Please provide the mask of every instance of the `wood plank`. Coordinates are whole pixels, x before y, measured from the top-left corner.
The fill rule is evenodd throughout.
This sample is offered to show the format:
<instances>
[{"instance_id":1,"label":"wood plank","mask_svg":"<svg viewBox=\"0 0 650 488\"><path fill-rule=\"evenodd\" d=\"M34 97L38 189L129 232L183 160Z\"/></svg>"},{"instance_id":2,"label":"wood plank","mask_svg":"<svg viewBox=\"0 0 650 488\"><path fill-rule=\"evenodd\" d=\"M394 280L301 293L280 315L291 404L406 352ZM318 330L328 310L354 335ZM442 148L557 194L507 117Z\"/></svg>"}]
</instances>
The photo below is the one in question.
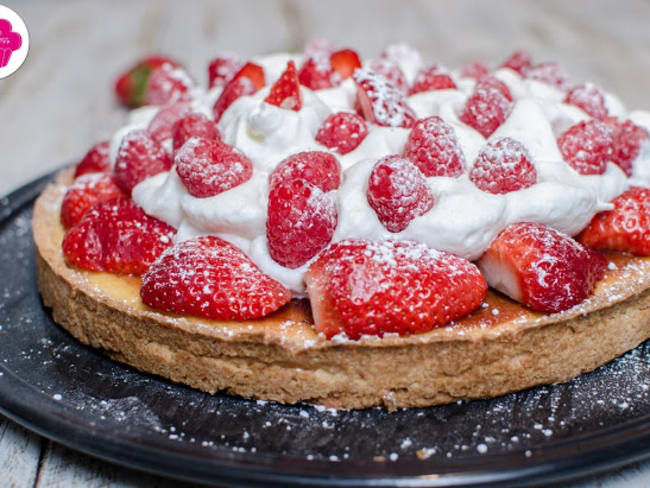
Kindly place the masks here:
<instances>
[{"instance_id":1,"label":"wood plank","mask_svg":"<svg viewBox=\"0 0 650 488\"><path fill-rule=\"evenodd\" d=\"M2 486L13 488L32 487L37 475L41 450L41 439L36 435L27 431L13 422L0 415L0 473L2 473Z\"/></svg>"}]
</instances>

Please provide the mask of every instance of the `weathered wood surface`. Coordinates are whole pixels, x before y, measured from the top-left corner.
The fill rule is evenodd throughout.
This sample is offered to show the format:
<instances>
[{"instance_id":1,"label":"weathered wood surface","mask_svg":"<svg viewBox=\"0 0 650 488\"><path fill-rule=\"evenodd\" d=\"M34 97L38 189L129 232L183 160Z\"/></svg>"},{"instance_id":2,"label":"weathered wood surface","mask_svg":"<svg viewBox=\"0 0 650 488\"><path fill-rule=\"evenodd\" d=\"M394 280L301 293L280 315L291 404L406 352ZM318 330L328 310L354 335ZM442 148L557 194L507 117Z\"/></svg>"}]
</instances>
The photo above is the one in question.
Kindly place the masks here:
<instances>
[{"instance_id":1,"label":"weathered wood surface","mask_svg":"<svg viewBox=\"0 0 650 488\"><path fill-rule=\"evenodd\" d=\"M65 0L54 2L3 0L22 15L31 33L30 53L22 69L0 83L0 195L35 177L83 154L92 141L106 136L124 119L124 112L114 104L110 90L115 75L139 56L152 52L165 52L182 60L198 80L205 80L205 65L212 56L223 51L235 51L247 56L262 52L298 49L311 36L325 36L357 48L366 56L374 56L390 41L404 40L421 50L426 57L453 66L476 59L495 64L515 48L527 48L539 59L559 60L578 80L589 79L622 96L627 106L650 109L649 83L650 79L650 0L512 1L343 0L313 1L285 0L194 1L86 2ZM179 486L183 484L118 467L85 456L43 439L0 417L0 478L4 487L92 487ZM643 463L569 486L582 488L596 486L623 488L650 486L650 463Z\"/></svg>"}]
</instances>

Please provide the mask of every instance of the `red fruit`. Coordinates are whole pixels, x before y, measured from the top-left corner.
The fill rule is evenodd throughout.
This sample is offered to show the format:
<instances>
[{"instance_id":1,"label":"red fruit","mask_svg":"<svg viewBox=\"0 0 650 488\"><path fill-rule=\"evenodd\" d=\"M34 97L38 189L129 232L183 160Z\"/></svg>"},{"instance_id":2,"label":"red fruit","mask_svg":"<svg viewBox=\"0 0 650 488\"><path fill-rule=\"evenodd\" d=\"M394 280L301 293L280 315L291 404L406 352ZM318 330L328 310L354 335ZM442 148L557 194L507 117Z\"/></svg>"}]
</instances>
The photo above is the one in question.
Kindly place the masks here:
<instances>
[{"instance_id":1,"label":"red fruit","mask_svg":"<svg viewBox=\"0 0 650 488\"><path fill-rule=\"evenodd\" d=\"M419 120L412 129L407 140L404 151L404 157L417 166L426 177L439 176L455 177L462 174L465 163L465 158L453 128L436 115L428 118Z\"/></svg>"},{"instance_id":2,"label":"red fruit","mask_svg":"<svg viewBox=\"0 0 650 488\"><path fill-rule=\"evenodd\" d=\"M347 112L340 112L329 115L317 133L315 140L329 148L334 149L341 154L346 154L357 148L367 135L368 131L365 121L359 115Z\"/></svg>"},{"instance_id":3,"label":"red fruit","mask_svg":"<svg viewBox=\"0 0 650 488\"><path fill-rule=\"evenodd\" d=\"M118 100L125 106L133 108L141 106L145 104L145 93L150 75L153 70L167 64L173 67L178 67L177 63L169 58L161 56L151 56L139 62L126 72L119 77L115 85L115 90Z\"/></svg>"},{"instance_id":4,"label":"red fruit","mask_svg":"<svg viewBox=\"0 0 650 488\"><path fill-rule=\"evenodd\" d=\"M409 90L406 78L399 65L396 61L386 58L380 58L373 61L370 66L370 70L384 77L386 81L401 93L407 95Z\"/></svg>"},{"instance_id":5,"label":"red fruit","mask_svg":"<svg viewBox=\"0 0 650 488\"><path fill-rule=\"evenodd\" d=\"M612 149L611 160L619 166L625 173L628 177L632 177L633 164L634 160L638 157L643 145L649 143L650 139L650 133L646 129L635 124L629 120L622 123L615 119L607 123L614 129L614 144Z\"/></svg>"},{"instance_id":6,"label":"red fruit","mask_svg":"<svg viewBox=\"0 0 650 488\"><path fill-rule=\"evenodd\" d=\"M330 63L328 56L316 56L308 59L303 65L298 73L299 83L313 90L327 89L336 86L341 83L341 78L333 69Z\"/></svg>"},{"instance_id":7,"label":"red fruit","mask_svg":"<svg viewBox=\"0 0 650 488\"><path fill-rule=\"evenodd\" d=\"M271 87L269 95L265 98L265 102L286 109L298 111L302 108L302 99L300 91L300 85L294 61L289 61L285 70L280 77Z\"/></svg>"},{"instance_id":8,"label":"red fruit","mask_svg":"<svg viewBox=\"0 0 650 488\"><path fill-rule=\"evenodd\" d=\"M460 120L466 124L472 127L487 138L505 121L510 112L512 104L499 90L491 87L478 87L468 99L460 116Z\"/></svg>"},{"instance_id":9,"label":"red fruit","mask_svg":"<svg viewBox=\"0 0 650 488\"><path fill-rule=\"evenodd\" d=\"M236 74L240 71L244 64L242 60L236 55L228 53L215 58L209 63L208 70L208 87L212 88L216 86L224 86L233 79Z\"/></svg>"},{"instance_id":10,"label":"red fruit","mask_svg":"<svg viewBox=\"0 0 650 488\"><path fill-rule=\"evenodd\" d=\"M126 134L120 144L116 160L114 171L115 180L119 187L129 195L134 186L149 177L170 169L172 164L170 157L166 150L146 130L134 130Z\"/></svg>"},{"instance_id":11,"label":"red fruit","mask_svg":"<svg viewBox=\"0 0 650 488\"><path fill-rule=\"evenodd\" d=\"M305 45L303 52L305 58L309 58L324 55L329 56L337 49L333 42L328 39L324 38L311 38Z\"/></svg>"},{"instance_id":12,"label":"red fruit","mask_svg":"<svg viewBox=\"0 0 650 488\"><path fill-rule=\"evenodd\" d=\"M166 140L172 137L172 128L175 122L189 112L190 108L188 102L184 101L179 101L160 108L159 110L149 123L147 130L154 140L162 144Z\"/></svg>"},{"instance_id":13,"label":"red fruit","mask_svg":"<svg viewBox=\"0 0 650 488\"><path fill-rule=\"evenodd\" d=\"M570 127L558 138L558 146L565 161L574 169L583 175L594 174L601 174L605 172L607 163L611 156L614 142L614 132L607 124L594 119L582 121Z\"/></svg>"},{"instance_id":14,"label":"red fruit","mask_svg":"<svg viewBox=\"0 0 650 488\"><path fill-rule=\"evenodd\" d=\"M424 68L418 72L413 84L410 89L409 94L412 95L416 93L435 90L456 89L457 87L450 74L446 68L434 65L427 68Z\"/></svg>"},{"instance_id":15,"label":"red fruit","mask_svg":"<svg viewBox=\"0 0 650 488\"><path fill-rule=\"evenodd\" d=\"M356 70L361 68L361 61L356 51L349 49L342 49L331 54L330 59L331 66L338 74L342 81L352 76Z\"/></svg>"},{"instance_id":16,"label":"red fruit","mask_svg":"<svg viewBox=\"0 0 650 488\"><path fill-rule=\"evenodd\" d=\"M404 335L424 332L447 324L475 310L486 298L487 284L475 265L464 259L445 252L436 251L413 241L395 242L391 241L377 242L358 240L348 240L331 244L310 267L305 278L316 329L330 338L342 332L355 341L365 334L381 336L388 333Z\"/></svg>"},{"instance_id":17,"label":"red fruit","mask_svg":"<svg viewBox=\"0 0 650 488\"><path fill-rule=\"evenodd\" d=\"M340 186L341 180L341 170L340 165L336 157L330 153L318 151L306 151L289 156L276 167L270 176L270 186L273 187L282 182L295 179L303 179L312 185L318 187L321 191L326 192L336 189Z\"/></svg>"},{"instance_id":18,"label":"red fruit","mask_svg":"<svg viewBox=\"0 0 650 488\"><path fill-rule=\"evenodd\" d=\"M514 53L500 66L504 68L509 68L519 73L523 76L528 68L530 68L532 64L532 58L530 54L524 51L519 50Z\"/></svg>"},{"instance_id":19,"label":"red fruit","mask_svg":"<svg viewBox=\"0 0 650 488\"><path fill-rule=\"evenodd\" d=\"M497 89L507 100L512 102L513 98L509 89L507 85L493 75L487 75L478 80L475 91L481 88L490 88Z\"/></svg>"},{"instance_id":20,"label":"red fruit","mask_svg":"<svg viewBox=\"0 0 650 488\"><path fill-rule=\"evenodd\" d=\"M176 153L174 159L177 173L186 188L191 195L200 198L210 197L226 191L243 183L250 179L253 170L251 161L240 153L235 151L232 147L218 140L191 138L180 147Z\"/></svg>"},{"instance_id":21,"label":"red fruit","mask_svg":"<svg viewBox=\"0 0 650 488\"><path fill-rule=\"evenodd\" d=\"M67 231L62 244L63 254L68 263L78 268L92 271L122 274L143 274L160 254L171 245L175 229L167 224L146 214L129 198L116 198L98 203L88 210L76 225Z\"/></svg>"},{"instance_id":22,"label":"red fruit","mask_svg":"<svg viewBox=\"0 0 650 488\"><path fill-rule=\"evenodd\" d=\"M316 186L301 178L277 182L271 187L268 202L268 213L266 225L266 234L270 255L279 264L292 269L300 267L321 251L331 240L338 221L336 206L333 201Z\"/></svg>"},{"instance_id":23,"label":"red fruit","mask_svg":"<svg viewBox=\"0 0 650 488\"><path fill-rule=\"evenodd\" d=\"M524 75L527 78L537 80L554 86L561 90L567 90L569 81L568 76L564 70L556 63L550 62L536 64L530 67L525 70Z\"/></svg>"},{"instance_id":24,"label":"red fruit","mask_svg":"<svg viewBox=\"0 0 650 488\"><path fill-rule=\"evenodd\" d=\"M608 111L605 104L605 100L602 92L591 83L587 83L573 87L568 93L564 99L564 103L575 105L592 117L603 121L608 115Z\"/></svg>"},{"instance_id":25,"label":"red fruit","mask_svg":"<svg viewBox=\"0 0 650 488\"><path fill-rule=\"evenodd\" d=\"M221 140L221 135L215 123L203 114L197 113L190 113L175 121L172 127L171 134L173 142L173 149L177 150L189 139L193 137L205 139Z\"/></svg>"},{"instance_id":26,"label":"red fruit","mask_svg":"<svg viewBox=\"0 0 650 488\"><path fill-rule=\"evenodd\" d=\"M413 126L416 119L415 114L406 102L404 95L396 89L381 75L366 69L360 69L355 72L354 77L357 87L357 102L365 119L381 126L387 126L409 128Z\"/></svg>"},{"instance_id":27,"label":"red fruit","mask_svg":"<svg viewBox=\"0 0 650 488\"><path fill-rule=\"evenodd\" d=\"M67 190L64 196L61 207L61 220L62 224L66 229L73 226L78 222L88 209L97 203L119 197L127 197L116 184L112 176L107 173L91 173L78 177Z\"/></svg>"},{"instance_id":28,"label":"red fruit","mask_svg":"<svg viewBox=\"0 0 650 488\"><path fill-rule=\"evenodd\" d=\"M220 96L215 103L213 107L213 113L215 122L219 121L224 111L237 99L242 96L251 95L255 93L265 85L265 74L262 67L253 63L247 63L233 78L224 88Z\"/></svg>"},{"instance_id":29,"label":"red fruit","mask_svg":"<svg viewBox=\"0 0 650 488\"><path fill-rule=\"evenodd\" d=\"M291 292L278 282L262 272L242 251L226 241L214 236L202 236L176 245L163 254L150 268L144 276L140 293L143 302L148 306L155 309L183 315L190 315L219 320L245 320L263 317L276 310L291 300Z\"/></svg>"},{"instance_id":30,"label":"red fruit","mask_svg":"<svg viewBox=\"0 0 650 488\"><path fill-rule=\"evenodd\" d=\"M629 252L637 255L650 256L650 189L637 187L632 187L613 200L614 209L598 213L577 238L584 245L593 248Z\"/></svg>"},{"instance_id":31,"label":"red fruit","mask_svg":"<svg viewBox=\"0 0 650 488\"><path fill-rule=\"evenodd\" d=\"M483 63L479 62L471 62L466 65L460 70L460 78L473 78L478 80L489 73L489 69Z\"/></svg>"},{"instance_id":32,"label":"red fruit","mask_svg":"<svg viewBox=\"0 0 650 488\"><path fill-rule=\"evenodd\" d=\"M544 225L529 223L519 223L510 225L500 233L477 263L490 285L513 299L534 310L547 313L559 312L570 308L580 303L592 293L597 282L603 277L607 264L606 260L600 253L587 249L568 236Z\"/></svg>"},{"instance_id":33,"label":"red fruit","mask_svg":"<svg viewBox=\"0 0 650 488\"><path fill-rule=\"evenodd\" d=\"M423 215L433 207L435 199L421 171L409 161L399 156L388 156L381 159L375 164L368 181L367 197L369 205L374 209L380 222L391 232L399 232L405 229L415 217Z\"/></svg>"},{"instance_id":34,"label":"red fruit","mask_svg":"<svg viewBox=\"0 0 650 488\"><path fill-rule=\"evenodd\" d=\"M480 190L496 194L502 194L530 187L536 183L537 174L527 150L521 143L513 139L506 137L490 143L481 150L469 174L470 179Z\"/></svg>"},{"instance_id":35,"label":"red fruit","mask_svg":"<svg viewBox=\"0 0 650 488\"><path fill-rule=\"evenodd\" d=\"M192 80L186 72L180 68L168 64L165 64L152 70L148 79L144 94L144 103L147 105L167 105L182 100L188 100L190 95L189 92L193 85Z\"/></svg>"},{"instance_id":36,"label":"red fruit","mask_svg":"<svg viewBox=\"0 0 650 488\"><path fill-rule=\"evenodd\" d=\"M109 153L110 141L103 141L96 144L89 150L81 161L77 166L75 170L74 177L76 178L84 174L98 172L108 172L110 169Z\"/></svg>"}]
</instances>

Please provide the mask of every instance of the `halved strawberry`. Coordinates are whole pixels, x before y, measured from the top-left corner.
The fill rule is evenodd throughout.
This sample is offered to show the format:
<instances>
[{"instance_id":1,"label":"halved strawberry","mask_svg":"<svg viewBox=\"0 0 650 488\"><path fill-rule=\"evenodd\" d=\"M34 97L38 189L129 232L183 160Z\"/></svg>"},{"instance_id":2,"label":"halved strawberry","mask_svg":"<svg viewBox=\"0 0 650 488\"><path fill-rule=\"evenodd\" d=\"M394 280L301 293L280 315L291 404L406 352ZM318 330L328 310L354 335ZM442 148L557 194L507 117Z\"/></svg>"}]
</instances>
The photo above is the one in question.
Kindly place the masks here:
<instances>
[{"instance_id":1,"label":"halved strawberry","mask_svg":"<svg viewBox=\"0 0 650 488\"><path fill-rule=\"evenodd\" d=\"M170 58L163 56L150 56L140 61L119 77L115 84L115 90L118 100L124 105L131 108L139 107L145 104L145 93L151 71L166 64L176 68L178 64Z\"/></svg>"},{"instance_id":2,"label":"halved strawberry","mask_svg":"<svg viewBox=\"0 0 650 488\"><path fill-rule=\"evenodd\" d=\"M459 117L462 122L472 127L487 138L505 121L509 114L513 103L507 99L499 89L489 86L478 86L474 92L468 99L462 112Z\"/></svg>"},{"instance_id":3,"label":"halved strawberry","mask_svg":"<svg viewBox=\"0 0 650 488\"><path fill-rule=\"evenodd\" d=\"M326 192L336 189L340 186L341 180L341 170L340 165L336 157L331 153L319 151L305 151L289 156L278 165L271 174L269 179L271 188L284 181L302 178L309 183L318 187L321 191Z\"/></svg>"},{"instance_id":4,"label":"halved strawberry","mask_svg":"<svg viewBox=\"0 0 650 488\"><path fill-rule=\"evenodd\" d=\"M212 88L216 86L224 86L233 79L236 74L240 71L244 64L242 60L236 55L229 53L225 53L215 58L209 63L208 70L208 87Z\"/></svg>"},{"instance_id":5,"label":"halved strawberry","mask_svg":"<svg viewBox=\"0 0 650 488\"><path fill-rule=\"evenodd\" d=\"M74 177L76 178L84 174L99 172L106 172L110 170L109 149L110 145L110 141L103 141L94 145L86 154L75 169Z\"/></svg>"},{"instance_id":6,"label":"halved strawberry","mask_svg":"<svg viewBox=\"0 0 650 488\"><path fill-rule=\"evenodd\" d=\"M409 134L404 151L404 156L419 168L426 177L439 176L455 177L462 174L465 163L465 159L454 129L438 116L432 116L418 121Z\"/></svg>"},{"instance_id":7,"label":"halved strawberry","mask_svg":"<svg viewBox=\"0 0 650 488\"><path fill-rule=\"evenodd\" d=\"M108 173L95 173L84 174L77 178L67 190L62 201L61 208L61 220L62 224L66 229L75 225L85 213L89 209L97 203L119 197L126 197L126 195L116 184L112 176Z\"/></svg>"},{"instance_id":8,"label":"halved strawberry","mask_svg":"<svg viewBox=\"0 0 650 488\"><path fill-rule=\"evenodd\" d=\"M365 119L382 126L410 128L414 125L416 118L414 111L409 107L403 94L389 83L384 76L366 69L359 69L354 73L354 78L357 85L357 102Z\"/></svg>"},{"instance_id":9,"label":"halved strawberry","mask_svg":"<svg viewBox=\"0 0 650 488\"><path fill-rule=\"evenodd\" d=\"M318 131L315 140L321 144L329 148L334 149L341 154L346 154L358 147L368 134L367 126L363 118L356 114L348 112L337 112L328 116Z\"/></svg>"},{"instance_id":10,"label":"halved strawberry","mask_svg":"<svg viewBox=\"0 0 650 488\"><path fill-rule=\"evenodd\" d=\"M611 160L621 168L629 178L633 172L633 163L639 155L644 145L650 145L650 132L646 129L635 124L630 119L624 122L620 122L614 118L610 118L606 122L614 130L614 143L612 149Z\"/></svg>"},{"instance_id":11,"label":"halved strawberry","mask_svg":"<svg viewBox=\"0 0 650 488\"><path fill-rule=\"evenodd\" d=\"M265 85L265 74L262 67L253 63L247 63L233 78L224 88L220 96L215 103L213 107L213 113L215 122L219 121L224 111L237 99L242 96L254 94Z\"/></svg>"},{"instance_id":12,"label":"halved strawberry","mask_svg":"<svg viewBox=\"0 0 650 488\"><path fill-rule=\"evenodd\" d=\"M600 253L586 248L565 234L543 225L530 223L509 224L492 243L490 247L478 261L478 265L490 286L502 292L522 304L534 310L549 313L559 312L570 308L580 303L592 293L597 282L603 277L608 262Z\"/></svg>"},{"instance_id":13,"label":"halved strawberry","mask_svg":"<svg viewBox=\"0 0 650 488\"><path fill-rule=\"evenodd\" d=\"M478 80L489 73L489 68L484 64L480 62L470 62L463 67L460 71L460 77L465 78L473 78Z\"/></svg>"},{"instance_id":14,"label":"halved strawberry","mask_svg":"<svg viewBox=\"0 0 650 488\"><path fill-rule=\"evenodd\" d=\"M172 127L171 134L173 142L173 149L177 150L189 139L193 137L216 140L221 140L221 135L215 123L203 114L199 113L190 113L175 121Z\"/></svg>"},{"instance_id":15,"label":"halved strawberry","mask_svg":"<svg viewBox=\"0 0 650 488\"><path fill-rule=\"evenodd\" d=\"M299 111L302 107L302 99L300 91L300 84L294 61L289 61L285 70L277 81L271 87L269 95L265 98L265 102L288 110Z\"/></svg>"},{"instance_id":16,"label":"halved strawberry","mask_svg":"<svg viewBox=\"0 0 650 488\"><path fill-rule=\"evenodd\" d=\"M644 256L650 256L650 189L638 187L632 187L612 201L615 209L598 213L578 237L578 241L589 247L598 249L622 251Z\"/></svg>"},{"instance_id":17,"label":"halved strawberry","mask_svg":"<svg viewBox=\"0 0 650 488\"><path fill-rule=\"evenodd\" d=\"M411 95L422 92L428 91L450 89L455 89L457 88L456 84L452 78L450 72L444 67L437 65L432 65L419 71L415 79L413 84L410 88L409 93Z\"/></svg>"},{"instance_id":18,"label":"halved strawberry","mask_svg":"<svg viewBox=\"0 0 650 488\"><path fill-rule=\"evenodd\" d=\"M158 142L145 130L133 130L125 135L120 144L114 170L115 181L121 189L130 195L132 188L145 179L167 170L171 169L172 163L169 155L162 145Z\"/></svg>"},{"instance_id":19,"label":"halved strawberry","mask_svg":"<svg viewBox=\"0 0 650 488\"><path fill-rule=\"evenodd\" d=\"M445 252L436 251L413 241L394 242L390 241L378 242L359 240L345 240L329 246L310 267L305 279L311 303L316 329L330 338L341 333L356 341L364 334L382 336L390 332L404 335L424 332L447 324L475 310L484 301L488 286L475 265L464 259Z\"/></svg>"},{"instance_id":20,"label":"halved strawberry","mask_svg":"<svg viewBox=\"0 0 650 488\"><path fill-rule=\"evenodd\" d=\"M190 90L194 84L190 76L181 67L174 67L169 64L165 64L152 70L147 82L144 94L144 103L147 105L166 105L183 100L188 100L190 96Z\"/></svg>"},{"instance_id":21,"label":"halved strawberry","mask_svg":"<svg viewBox=\"0 0 650 488\"><path fill-rule=\"evenodd\" d=\"M188 101L178 101L162 107L159 110L149 123L147 130L154 140L161 144L166 140L172 137L172 128L175 122L189 112L190 109Z\"/></svg>"},{"instance_id":22,"label":"halved strawberry","mask_svg":"<svg viewBox=\"0 0 650 488\"><path fill-rule=\"evenodd\" d=\"M78 268L92 271L122 274L142 274L165 249L171 246L175 229L162 221L149 216L129 198L114 198L95 205L86 212L78 223L67 231L62 243L63 255L68 263Z\"/></svg>"},{"instance_id":23,"label":"halved strawberry","mask_svg":"<svg viewBox=\"0 0 650 488\"><path fill-rule=\"evenodd\" d=\"M310 58L303 64L298 73L299 83L313 90L327 89L336 86L341 83L341 78L332 67L328 56L315 56Z\"/></svg>"},{"instance_id":24,"label":"halved strawberry","mask_svg":"<svg viewBox=\"0 0 650 488\"><path fill-rule=\"evenodd\" d=\"M353 75L356 69L358 69L362 66L360 58L356 51L349 49L344 49L332 53L330 57L330 62L332 67L340 77L342 81Z\"/></svg>"},{"instance_id":25,"label":"halved strawberry","mask_svg":"<svg viewBox=\"0 0 650 488\"><path fill-rule=\"evenodd\" d=\"M140 293L143 302L148 306L155 309L183 315L190 315L218 320L247 320L265 316L281 307L291 299L291 292L278 282L262 272L242 251L226 241L214 236L202 236L176 245L165 252L149 269L143 277Z\"/></svg>"},{"instance_id":26,"label":"halved strawberry","mask_svg":"<svg viewBox=\"0 0 650 488\"><path fill-rule=\"evenodd\" d=\"M531 157L528 151L520 142L508 137L506 137L488 143L479 153L469 174L470 180L481 190L495 194L502 194L527 188L535 184L537 180L536 170L531 161Z\"/></svg>"},{"instance_id":27,"label":"halved strawberry","mask_svg":"<svg viewBox=\"0 0 650 488\"><path fill-rule=\"evenodd\" d=\"M584 84L576 86L569 90L564 100L564 103L575 105L592 117L603 121L608 115L608 111L606 106L604 97L601 91L591 83L584 83Z\"/></svg>"},{"instance_id":28,"label":"halved strawberry","mask_svg":"<svg viewBox=\"0 0 650 488\"><path fill-rule=\"evenodd\" d=\"M523 76L526 70L531 67L532 63L532 57L528 52L521 50L514 52L509 58L504 61L501 67L505 68L509 68L519 73Z\"/></svg>"},{"instance_id":29,"label":"halved strawberry","mask_svg":"<svg viewBox=\"0 0 650 488\"><path fill-rule=\"evenodd\" d=\"M607 164L611 157L614 143L614 130L606 124L595 119L582 121L568 128L557 140L558 146L565 161L581 175L601 174L605 172Z\"/></svg>"}]
</instances>

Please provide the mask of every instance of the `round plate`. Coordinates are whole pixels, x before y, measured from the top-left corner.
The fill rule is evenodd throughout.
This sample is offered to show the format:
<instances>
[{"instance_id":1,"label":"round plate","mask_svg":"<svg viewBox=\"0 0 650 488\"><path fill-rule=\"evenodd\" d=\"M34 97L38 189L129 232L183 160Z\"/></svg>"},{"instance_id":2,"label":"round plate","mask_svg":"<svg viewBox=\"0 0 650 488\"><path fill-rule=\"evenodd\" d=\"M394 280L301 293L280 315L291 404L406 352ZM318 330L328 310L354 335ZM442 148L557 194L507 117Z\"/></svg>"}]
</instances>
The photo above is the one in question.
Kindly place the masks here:
<instances>
[{"instance_id":1,"label":"round plate","mask_svg":"<svg viewBox=\"0 0 650 488\"><path fill-rule=\"evenodd\" d=\"M645 344L600 369L566 384L542 387L489 400L418 409L406 409L391 413L379 408L356 411L336 411L308 405L287 406L223 395L210 395L145 374L111 360L99 352L82 345L54 323L41 302L35 283L34 252L30 226L33 201L50 178L51 174L27 185L0 201L0 276L5 277L0 289L0 411L33 430L67 446L119 464L182 479L240 486L392 486L528 485L564 480L609 469L647 457L650 453L650 356Z\"/></svg>"}]
</instances>

